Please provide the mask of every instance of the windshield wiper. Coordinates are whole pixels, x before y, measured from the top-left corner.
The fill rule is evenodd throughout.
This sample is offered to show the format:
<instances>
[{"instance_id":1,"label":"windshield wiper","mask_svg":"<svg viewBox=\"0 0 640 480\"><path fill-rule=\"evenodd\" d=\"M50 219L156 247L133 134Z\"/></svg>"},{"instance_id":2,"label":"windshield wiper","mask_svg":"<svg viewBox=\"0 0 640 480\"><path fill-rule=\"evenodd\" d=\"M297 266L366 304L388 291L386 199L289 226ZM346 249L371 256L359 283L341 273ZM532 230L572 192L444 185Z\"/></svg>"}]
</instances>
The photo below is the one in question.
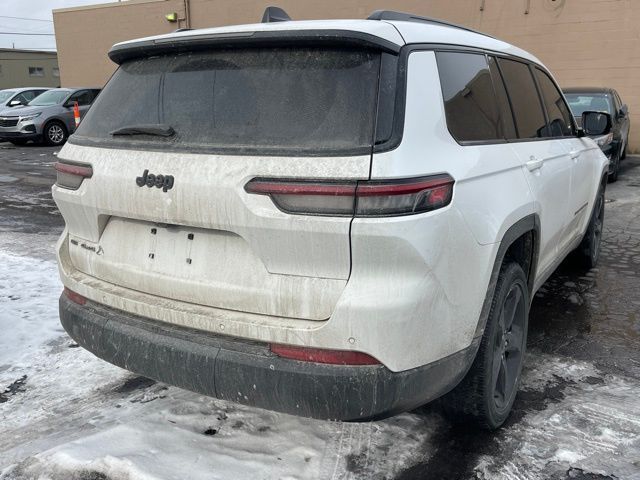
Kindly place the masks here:
<instances>
[{"instance_id":1,"label":"windshield wiper","mask_svg":"<svg viewBox=\"0 0 640 480\"><path fill-rule=\"evenodd\" d=\"M134 125L124 126L109 133L113 136L120 135L147 135L169 137L175 134L175 130L171 126L164 124L142 124L138 125Z\"/></svg>"}]
</instances>

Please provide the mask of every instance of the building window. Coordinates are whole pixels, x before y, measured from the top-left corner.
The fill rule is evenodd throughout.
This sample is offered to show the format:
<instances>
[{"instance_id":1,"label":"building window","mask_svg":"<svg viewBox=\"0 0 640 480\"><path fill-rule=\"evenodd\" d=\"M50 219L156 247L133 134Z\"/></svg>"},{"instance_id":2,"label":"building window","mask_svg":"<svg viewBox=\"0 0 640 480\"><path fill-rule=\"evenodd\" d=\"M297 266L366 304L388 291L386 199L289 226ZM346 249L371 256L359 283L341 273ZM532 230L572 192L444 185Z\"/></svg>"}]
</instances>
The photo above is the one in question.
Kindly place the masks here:
<instances>
[{"instance_id":1,"label":"building window","mask_svg":"<svg viewBox=\"0 0 640 480\"><path fill-rule=\"evenodd\" d=\"M44 75L44 68L42 67L28 67L29 72L29 76L38 77L43 77Z\"/></svg>"},{"instance_id":2,"label":"building window","mask_svg":"<svg viewBox=\"0 0 640 480\"><path fill-rule=\"evenodd\" d=\"M60 77L60 72L58 67L53 67L52 72L53 76L56 77Z\"/></svg>"}]
</instances>

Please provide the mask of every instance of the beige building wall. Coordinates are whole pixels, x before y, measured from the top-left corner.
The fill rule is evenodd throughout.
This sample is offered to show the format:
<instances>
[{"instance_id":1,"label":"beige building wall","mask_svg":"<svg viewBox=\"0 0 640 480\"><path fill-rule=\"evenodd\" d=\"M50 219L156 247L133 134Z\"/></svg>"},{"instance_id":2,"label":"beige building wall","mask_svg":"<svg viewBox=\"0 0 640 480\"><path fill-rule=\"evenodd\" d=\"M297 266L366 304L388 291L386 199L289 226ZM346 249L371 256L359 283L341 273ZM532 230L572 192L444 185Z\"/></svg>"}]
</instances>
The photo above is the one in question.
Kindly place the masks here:
<instances>
[{"instance_id":1,"label":"beige building wall","mask_svg":"<svg viewBox=\"0 0 640 480\"><path fill-rule=\"evenodd\" d=\"M127 2L53 11L63 85L103 85L115 68L106 55L113 43L143 36L169 32L180 26L200 28L259 21L266 6L275 4L285 9L293 19L350 18L364 18L375 9L392 9L445 19L482 31L505 40L533 53L552 71L561 86L609 86L618 90L624 102L629 105L632 124L631 149L640 151L640 0L347 0L279 0L275 2L262 0L131 0ZM177 23L169 23L163 16L175 11L181 20Z\"/></svg>"},{"instance_id":2,"label":"beige building wall","mask_svg":"<svg viewBox=\"0 0 640 480\"><path fill-rule=\"evenodd\" d=\"M55 53L39 51L10 49L0 49L0 89L14 88L19 87L56 87L60 85L57 57Z\"/></svg>"}]
</instances>

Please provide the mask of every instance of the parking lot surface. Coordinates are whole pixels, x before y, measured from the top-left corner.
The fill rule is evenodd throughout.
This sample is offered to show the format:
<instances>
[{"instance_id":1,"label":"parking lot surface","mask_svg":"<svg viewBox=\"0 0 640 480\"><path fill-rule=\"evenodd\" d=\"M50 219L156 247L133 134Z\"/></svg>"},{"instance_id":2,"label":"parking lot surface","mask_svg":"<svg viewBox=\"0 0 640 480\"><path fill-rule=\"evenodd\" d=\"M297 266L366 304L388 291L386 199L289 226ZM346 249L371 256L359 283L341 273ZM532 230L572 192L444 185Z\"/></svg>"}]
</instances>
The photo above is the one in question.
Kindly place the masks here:
<instances>
[{"instance_id":1,"label":"parking lot surface","mask_svg":"<svg viewBox=\"0 0 640 480\"><path fill-rule=\"evenodd\" d=\"M61 290L54 258L54 244L64 225L49 194L58 149L34 146L16 147L0 143L0 473L0 480L33 478L114 480L127 479L283 479L640 479L640 157L631 156L621 164L620 181L608 186L603 250L598 269L583 272L568 259L536 295L530 315L528 353L520 392L510 419L505 427L496 433L478 432L446 421L435 404L382 421L365 423L336 423L299 418L220 401L141 378L97 359L73 343L58 324L56 302Z\"/></svg>"}]
</instances>

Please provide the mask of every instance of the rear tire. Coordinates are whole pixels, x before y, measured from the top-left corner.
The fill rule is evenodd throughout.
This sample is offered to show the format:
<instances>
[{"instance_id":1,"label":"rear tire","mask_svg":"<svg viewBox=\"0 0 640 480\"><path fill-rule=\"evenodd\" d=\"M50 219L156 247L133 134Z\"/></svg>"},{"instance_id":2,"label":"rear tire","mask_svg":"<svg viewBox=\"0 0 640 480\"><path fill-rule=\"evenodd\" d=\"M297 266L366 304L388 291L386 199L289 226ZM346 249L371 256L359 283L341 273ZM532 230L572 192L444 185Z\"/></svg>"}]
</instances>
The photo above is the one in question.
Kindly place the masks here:
<instances>
[{"instance_id":1,"label":"rear tire","mask_svg":"<svg viewBox=\"0 0 640 480\"><path fill-rule=\"evenodd\" d=\"M66 141L67 137L67 131L65 127L61 122L57 121L51 121L44 126L43 133L44 143L51 146L57 146L62 145Z\"/></svg>"},{"instance_id":2,"label":"rear tire","mask_svg":"<svg viewBox=\"0 0 640 480\"><path fill-rule=\"evenodd\" d=\"M620 150L614 154L611 160L612 166L611 171L608 175L608 183L615 183L618 179L619 169L621 157L621 150Z\"/></svg>"},{"instance_id":3,"label":"rear tire","mask_svg":"<svg viewBox=\"0 0 640 480\"><path fill-rule=\"evenodd\" d=\"M604 188L600 187L595 201L595 205L592 214L586 233L580 245L577 250L578 256L583 266L590 269L595 267L599 258L601 247L601 240L604 222L604 204L605 206Z\"/></svg>"},{"instance_id":4,"label":"rear tire","mask_svg":"<svg viewBox=\"0 0 640 480\"><path fill-rule=\"evenodd\" d=\"M452 421L472 423L484 429L491 430L499 428L507 419L516 397L525 353L530 301L526 276L520 265L514 262L504 263L500 271L492 304L478 352L468 373L459 385L441 400L444 412Z\"/></svg>"}]
</instances>

